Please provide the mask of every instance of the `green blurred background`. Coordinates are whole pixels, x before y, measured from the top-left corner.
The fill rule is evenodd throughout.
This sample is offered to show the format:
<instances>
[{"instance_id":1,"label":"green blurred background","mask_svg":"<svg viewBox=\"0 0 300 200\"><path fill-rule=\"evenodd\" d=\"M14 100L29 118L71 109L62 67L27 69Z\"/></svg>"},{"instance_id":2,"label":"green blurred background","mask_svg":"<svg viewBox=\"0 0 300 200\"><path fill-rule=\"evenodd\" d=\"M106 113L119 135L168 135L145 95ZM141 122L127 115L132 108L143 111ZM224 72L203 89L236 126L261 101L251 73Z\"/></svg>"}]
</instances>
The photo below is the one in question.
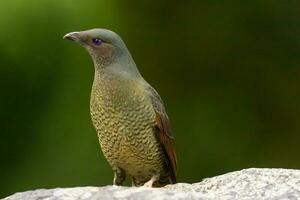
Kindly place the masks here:
<instances>
[{"instance_id":1,"label":"green blurred background","mask_svg":"<svg viewBox=\"0 0 300 200\"><path fill-rule=\"evenodd\" d=\"M0 121L0 154L1 158L0 173L0 198L15 192L39 188L67 187L93 185L97 186L112 184L112 172L102 154L89 116L89 98L94 69L90 58L83 48L62 39L63 35L68 32L100 27L112 29L121 35L129 48L142 74L158 91L164 100L171 120L178 153L180 182L192 182L199 181L203 178L249 167L269 167L300 168L300 162L300 104L300 2L295 0L288 1L280 0L227 1L191 0L176 2L172 0L141 1L137 0L126 1L118 0L1 0L0 5Z\"/></svg>"}]
</instances>

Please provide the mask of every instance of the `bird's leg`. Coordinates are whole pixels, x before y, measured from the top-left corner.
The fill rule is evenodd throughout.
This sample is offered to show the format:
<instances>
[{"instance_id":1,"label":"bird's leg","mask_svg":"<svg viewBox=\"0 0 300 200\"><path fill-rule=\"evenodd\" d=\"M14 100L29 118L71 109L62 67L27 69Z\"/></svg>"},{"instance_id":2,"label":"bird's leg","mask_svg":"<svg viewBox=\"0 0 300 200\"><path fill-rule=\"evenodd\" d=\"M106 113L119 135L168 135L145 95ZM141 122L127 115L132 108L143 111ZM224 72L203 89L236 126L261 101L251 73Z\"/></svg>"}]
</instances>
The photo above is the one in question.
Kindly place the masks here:
<instances>
[{"instance_id":1,"label":"bird's leg","mask_svg":"<svg viewBox=\"0 0 300 200\"><path fill-rule=\"evenodd\" d=\"M131 186L133 187L137 186L136 185L134 178L132 178L132 181Z\"/></svg>"},{"instance_id":2,"label":"bird's leg","mask_svg":"<svg viewBox=\"0 0 300 200\"><path fill-rule=\"evenodd\" d=\"M119 168L117 168L114 170L114 174L113 185L118 185L116 186L122 185L126 178L126 174L125 171Z\"/></svg>"},{"instance_id":3,"label":"bird's leg","mask_svg":"<svg viewBox=\"0 0 300 200\"><path fill-rule=\"evenodd\" d=\"M132 186L134 187L138 186L138 184L135 178L133 176L132 179Z\"/></svg>"},{"instance_id":4,"label":"bird's leg","mask_svg":"<svg viewBox=\"0 0 300 200\"><path fill-rule=\"evenodd\" d=\"M132 177L132 186L137 187L141 186L145 183L138 180L134 177Z\"/></svg>"},{"instance_id":5,"label":"bird's leg","mask_svg":"<svg viewBox=\"0 0 300 200\"><path fill-rule=\"evenodd\" d=\"M152 187L153 183L158 180L159 180L159 174L154 174L150 180L146 182L143 186L146 187Z\"/></svg>"}]
</instances>

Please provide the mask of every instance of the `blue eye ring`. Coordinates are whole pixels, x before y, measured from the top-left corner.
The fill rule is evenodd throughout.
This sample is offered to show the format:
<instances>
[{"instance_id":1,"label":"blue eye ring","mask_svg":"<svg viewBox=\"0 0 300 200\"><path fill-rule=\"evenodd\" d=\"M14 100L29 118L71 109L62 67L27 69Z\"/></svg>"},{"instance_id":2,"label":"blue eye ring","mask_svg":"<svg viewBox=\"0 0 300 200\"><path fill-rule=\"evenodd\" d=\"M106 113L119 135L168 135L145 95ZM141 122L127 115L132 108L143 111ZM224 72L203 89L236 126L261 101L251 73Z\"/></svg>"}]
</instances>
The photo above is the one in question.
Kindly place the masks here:
<instances>
[{"instance_id":1,"label":"blue eye ring","mask_svg":"<svg viewBox=\"0 0 300 200\"><path fill-rule=\"evenodd\" d=\"M95 38L91 40L93 41L93 43L98 46L102 44L104 42L99 38Z\"/></svg>"}]
</instances>

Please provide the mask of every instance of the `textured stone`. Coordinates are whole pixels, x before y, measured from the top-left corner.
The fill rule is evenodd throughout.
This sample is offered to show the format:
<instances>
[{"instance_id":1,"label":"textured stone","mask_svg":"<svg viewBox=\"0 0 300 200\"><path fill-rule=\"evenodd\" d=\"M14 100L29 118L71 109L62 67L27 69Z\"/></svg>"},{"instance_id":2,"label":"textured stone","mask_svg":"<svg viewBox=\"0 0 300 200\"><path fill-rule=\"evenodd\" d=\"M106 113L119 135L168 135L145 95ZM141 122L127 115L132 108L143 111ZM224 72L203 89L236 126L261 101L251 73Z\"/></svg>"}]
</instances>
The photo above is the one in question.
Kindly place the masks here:
<instances>
[{"instance_id":1,"label":"textured stone","mask_svg":"<svg viewBox=\"0 0 300 200\"><path fill-rule=\"evenodd\" d=\"M180 183L173 185L169 185L163 188L129 187L106 186L104 187L89 187L67 188L60 188L47 190L43 189L18 193L4 199L5 200L89 200L108 200L112 199L121 200L138 200L142 199L149 200L155 199L159 200L168 199L180 200L187 199L212 200L214 199L231 200L258 200L262 199L271 200L285 200L289 199L294 200L300 199L300 170L282 169L257 169L253 168L229 173L223 175L205 179L201 182L192 184Z\"/></svg>"}]
</instances>

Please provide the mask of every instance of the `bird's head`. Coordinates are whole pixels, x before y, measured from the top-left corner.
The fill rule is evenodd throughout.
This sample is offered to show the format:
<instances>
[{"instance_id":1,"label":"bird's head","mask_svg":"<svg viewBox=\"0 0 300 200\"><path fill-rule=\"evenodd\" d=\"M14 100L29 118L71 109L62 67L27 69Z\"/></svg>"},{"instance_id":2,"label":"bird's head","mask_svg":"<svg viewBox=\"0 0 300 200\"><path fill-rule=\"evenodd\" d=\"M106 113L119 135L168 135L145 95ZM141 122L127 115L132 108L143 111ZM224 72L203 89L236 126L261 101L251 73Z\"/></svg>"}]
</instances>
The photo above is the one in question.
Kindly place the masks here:
<instances>
[{"instance_id":1,"label":"bird's head","mask_svg":"<svg viewBox=\"0 0 300 200\"><path fill-rule=\"evenodd\" d=\"M88 51L92 58L97 70L97 68L120 67L121 64L121 70L126 70L126 71L130 70L137 71L135 64L125 44L119 35L112 31L106 29L102 29L98 28L99 29L94 29L78 32L72 32L65 35L63 39L68 39L77 43L84 47Z\"/></svg>"}]
</instances>

